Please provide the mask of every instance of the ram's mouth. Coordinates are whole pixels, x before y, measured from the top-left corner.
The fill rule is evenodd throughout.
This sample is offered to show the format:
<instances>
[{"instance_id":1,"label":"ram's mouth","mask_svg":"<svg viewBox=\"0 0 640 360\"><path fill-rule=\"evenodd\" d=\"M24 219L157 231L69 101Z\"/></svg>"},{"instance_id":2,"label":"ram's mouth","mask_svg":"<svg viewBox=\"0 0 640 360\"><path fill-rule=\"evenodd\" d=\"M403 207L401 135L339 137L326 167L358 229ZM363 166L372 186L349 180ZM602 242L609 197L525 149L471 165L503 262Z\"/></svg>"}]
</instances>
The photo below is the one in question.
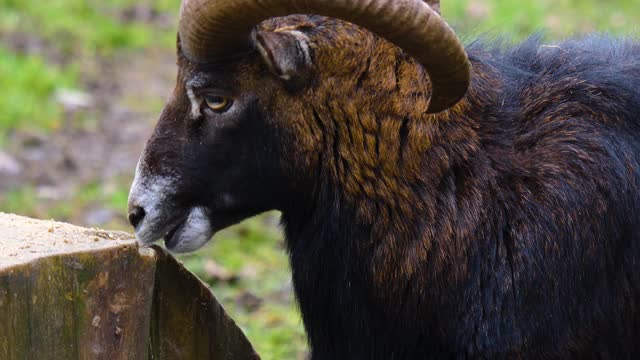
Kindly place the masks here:
<instances>
[{"instance_id":1,"label":"ram's mouth","mask_svg":"<svg viewBox=\"0 0 640 360\"><path fill-rule=\"evenodd\" d=\"M186 218L181 221L172 229L167 233L164 237L165 246L170 249L170 248L174 247L177 243L176 238L175 240L175 235L178 231L180 229L185 225L186 219Z\"/></svg>"},{"instance_id":2,"label":"ram's mouth","mask_svg":"<svg viewBox=\"0 0 640 360\"><path fill-rule=\"evenodd\" d=\"M201 247L209 241L213 234L214 230L209 218L209 212L204 208L196 207L191 209L188 215L177 223L164 237L165 245L170 251L180 253L195 251Z\"/></svg>"},{"instance_id":3,"label":"ram's mouth","mask_svg":"<svg viewBox=\"0 0 640 360\"><path fill-rule=\"evenodd\" d=\"M158 211L152 208L146 215L143 221L138 224L135 229L136 240L143 245L149 245L166 236L173 229L175 229L186 220L188 214L181 212L179 216L170 217L166 214L178 212L176 211Z\"/></svg>"},{"instance_id":4,"label":"ram's mouth","mask_svg":"<svg viewBox=\"0 0 640 360\"><path fill-rule=\"evenodd\" d=\"M138 242L144 245L148 245L163 238L167 249L176 253L192 252L205 245L211 238L216 231L226 228L250 216L257 214L259 212L237 209L212 210L207 207L194 207L181 210L174 207L157 211L150 211L141 223L136 227L135 231Z\"/></svg>"}]
</instances>

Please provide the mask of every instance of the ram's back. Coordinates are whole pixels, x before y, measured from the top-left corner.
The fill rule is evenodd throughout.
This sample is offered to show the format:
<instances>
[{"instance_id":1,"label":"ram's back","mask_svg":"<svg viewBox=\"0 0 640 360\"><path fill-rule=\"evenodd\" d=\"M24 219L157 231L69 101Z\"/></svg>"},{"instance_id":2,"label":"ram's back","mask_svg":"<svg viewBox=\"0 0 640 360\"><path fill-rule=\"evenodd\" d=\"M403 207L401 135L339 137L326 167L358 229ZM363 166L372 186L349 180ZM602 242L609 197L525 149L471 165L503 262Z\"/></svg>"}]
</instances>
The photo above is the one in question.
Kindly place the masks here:
<instances>
[{"instance_id":1,"label":"ram's back","mask_svg":"<svg viewBox=\"0 0 640 360\"><path fill-rule=\"evenodd\" d=\"M631 40L597 36L548 45L534 38L511 50L480 51L480 45L471 45L470 52L502 76L503 85L498 102L488 105L487 116L478 117L483 146L496 176L494 184L495 203L490 233L497 234L496 243L509 264L508 279L496 277L495 287L506 280L512 299L500 300L502 311L508 307L510 316L497 316L495 327L527 344L531 351L547 348L547 356L554 343L574 343L576 348L612 355L610 344L618 342L624 351L640 333L637 309L640 294L640 190L640 44ZM494 308L496 299L488 295L483 304L488 309ZM492 283L491 275L483 279L485 286Z\"/></svg>"}]
</instances>

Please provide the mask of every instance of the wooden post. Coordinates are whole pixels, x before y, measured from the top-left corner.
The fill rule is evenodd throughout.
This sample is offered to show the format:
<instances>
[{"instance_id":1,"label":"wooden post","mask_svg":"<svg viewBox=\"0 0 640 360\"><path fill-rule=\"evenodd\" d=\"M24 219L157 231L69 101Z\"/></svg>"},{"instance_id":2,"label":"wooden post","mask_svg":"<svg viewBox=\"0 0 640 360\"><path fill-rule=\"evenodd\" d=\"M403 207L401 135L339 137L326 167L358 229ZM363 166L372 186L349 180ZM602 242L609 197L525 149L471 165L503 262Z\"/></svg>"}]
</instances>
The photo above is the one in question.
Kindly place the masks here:
<instances>
[{"instance_id":1,"label":"wooden post","mask_svg":"<svg viewBox=\"0 0 640 360\"><path fill-rule=\"evenodd\" d=\"M47 359L259 359L246 337L225 312L204 284L161 248L139 248L130 234L81 228L66 224L36 220L0 213L0 360Z\"/></svg>"},{"instance_id":2,"label":"wooden post","mask_svg":"<svg viewBox=\"0 0 640 360\"><path fill-rule=\"evenodd\" d=\"M151 323L151 359L213 359L217 360L234 359L259 359L253 348L241 331L226 313L205 284L187 270L166 251L158 247L154 247L158 255Z\"/></svg>"}]
</instances>

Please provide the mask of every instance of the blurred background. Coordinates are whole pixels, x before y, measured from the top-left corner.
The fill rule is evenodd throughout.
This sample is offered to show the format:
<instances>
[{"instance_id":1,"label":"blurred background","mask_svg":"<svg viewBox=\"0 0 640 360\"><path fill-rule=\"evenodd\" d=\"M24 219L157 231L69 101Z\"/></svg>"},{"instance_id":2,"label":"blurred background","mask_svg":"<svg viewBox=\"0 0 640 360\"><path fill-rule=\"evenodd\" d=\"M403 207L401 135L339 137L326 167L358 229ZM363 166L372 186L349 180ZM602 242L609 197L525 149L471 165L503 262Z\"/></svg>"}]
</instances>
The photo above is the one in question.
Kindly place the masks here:
<instances>
[{"instance_id":1,"label":"blurred background","mask_svg":"<svg viewBox=\"0 0 640 360\"><path fill-rule=\"evenodd\" d=\"M125 215L127 196L138 156L172 87L175 76L175 32L179 0L0 0L0 210L39 218L51 218L84 226L129 230ZM187 266L209 284L223 305L244 330L264 359L302 359L306 353L305 335L293 297L287 261L276 213L268 213L220 233L210 245L194 254L181 257ZM640 11L637 0L442 0L442 13L467 42L478 35L503 36L514 42L540 31L550 40L596 31L636 36L640 33Z\"/></svg>"}]
</instances>

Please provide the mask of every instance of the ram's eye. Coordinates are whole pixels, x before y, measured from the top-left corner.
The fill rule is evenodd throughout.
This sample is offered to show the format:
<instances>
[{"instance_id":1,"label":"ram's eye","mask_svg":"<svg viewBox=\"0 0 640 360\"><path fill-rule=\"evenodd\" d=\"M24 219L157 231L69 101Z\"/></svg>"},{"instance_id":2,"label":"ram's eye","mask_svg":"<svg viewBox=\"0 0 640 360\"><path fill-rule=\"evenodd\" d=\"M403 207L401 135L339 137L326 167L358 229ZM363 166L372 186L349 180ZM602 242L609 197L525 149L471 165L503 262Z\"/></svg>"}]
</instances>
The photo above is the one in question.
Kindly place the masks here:
<instances>
[{"instance_id":1,"label":"ram's eye","mask_svg":"<svg viewBox=\"0 0 640 360\"><path fill-rule=\"evenodd\" d=\"M223 96L213 95L205 95L204 98L207 107L213 111L218 112L223 112L229 108L231 104L231 99L227 97Z\"/></svg>"}]
</instances>

